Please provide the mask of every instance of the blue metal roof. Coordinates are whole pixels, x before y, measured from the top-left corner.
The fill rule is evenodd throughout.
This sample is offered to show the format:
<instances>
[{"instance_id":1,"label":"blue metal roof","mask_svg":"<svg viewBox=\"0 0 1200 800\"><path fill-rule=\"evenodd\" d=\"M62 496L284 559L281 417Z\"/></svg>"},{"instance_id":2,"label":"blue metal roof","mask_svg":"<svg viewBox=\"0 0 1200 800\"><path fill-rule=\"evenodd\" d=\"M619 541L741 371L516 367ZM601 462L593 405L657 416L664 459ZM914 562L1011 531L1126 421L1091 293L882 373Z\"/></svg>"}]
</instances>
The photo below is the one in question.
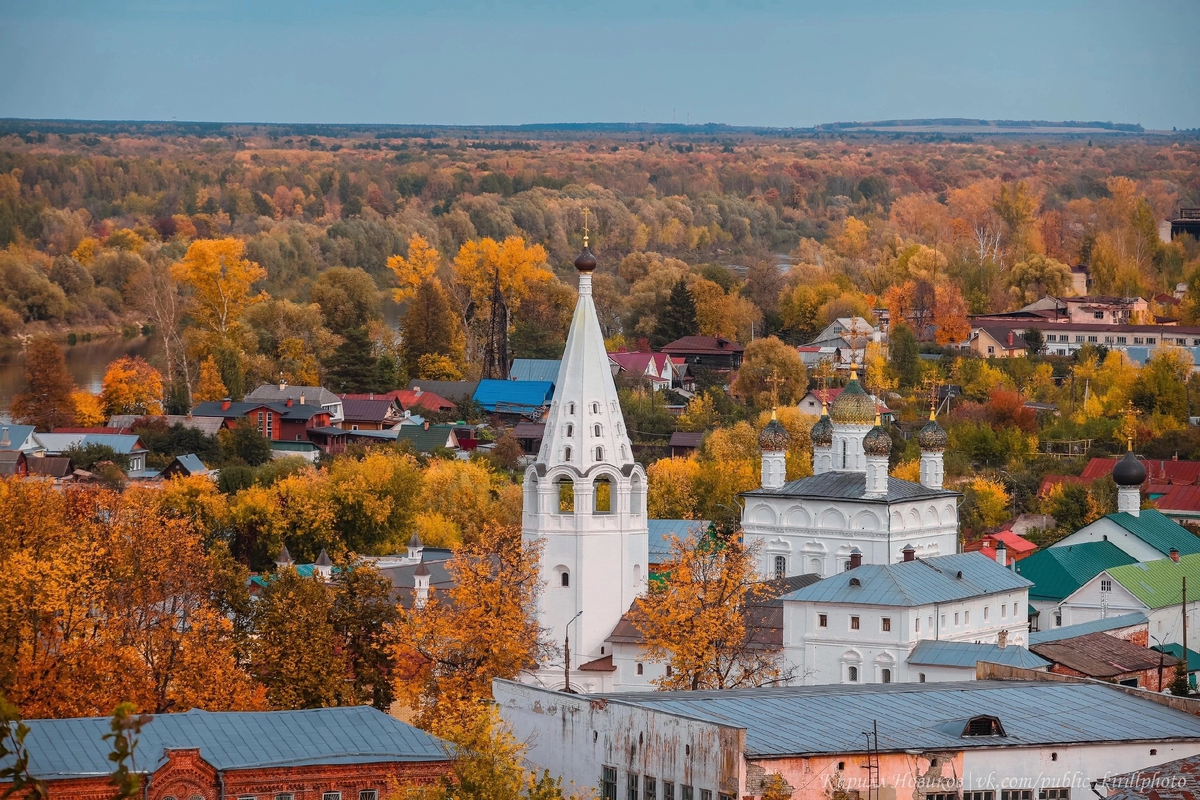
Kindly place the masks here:
<instances>
[{"instance_id":1,"label":"blue metal roof","mask_svg":"<svg viewBox=\"0 0 1200 800\"><path fill-rule=\"evenodd\" d=\"M1147 623L1148 617L1139 611L1128 614L1045 630L1029 632L1029 645L1042 644L1085 635L1092 633L1109 631Z\"/></svg>"},{"instance_id":2,"label":"blue metal roof","mask_svg":"<svg viewBox=\"0 0 1200 800\"><path fill-rule=\"evenodd\" d=\"M972 681L967 682L842 685L703 691L652 692L603 695L612 700L746 730L746 754L751 757L830 754L864 752L865 742L862 732L878 722L878 744L880 751L945 750L1181 739L1200 742L1200 718L1099 683ZM998 716L1006 736L957 736L972 716Z\"/></svg>"},{"instance_id":3,"label":"blue metal roof","mask_svg":"<svg viewBox=\"0 0 1200 800\"><path fill-rule=\"evenodd\" d=\"M518 381L541 381L553 383L557 380L561 360L555 359L528 359L518 358L513 361L509 372L511 380Z\"/></svg>"},{"instance_id":4,"label":"blue metal roof","mask_svg":"<svg viewBox=\"0 0 1200 800\"><path fill-rule=\"evenodd\" d=\"M501 411L513 411L519 413L541 408L547 405L555 387L549 381L518 381L489 379L480 381L473 397L486 411L495 412L499 406Z\"/></svg>"},{"instance_id":5,"label":"blue metal roof","mask_svg":"<svg viewBox=\"0 0 1200 800\"><path fill-rule=\"evenodd\" d=\"M5 449L20 449L25 442L35 430L35 426L10 424L5 426L8 428L9 444Z\"/></svg>"},{"instance_id":6,"label":"blue metal roof","mask_svg":"<svg viewBox=\"0 0 1200 800\"><path fill-rule=\"evenodd\" d=\"M981 553L969 552L885 565L865 565L832 576L785 596L784 600L789 601L910 607L964 599L1027 587L1030 582Z\"/></svg>"},{"instance_id":7,"label":"blue metal roof","mask_svg":"<svg viewBox=\"0 0 1200 800\"><path fill-rule=\"evenodd\" d=\"M207 471L206 467L196 454L185 454L175 457L183 468L187 470L189 474L194 474L203 473Z\"/></svg>"},{"instance_id":8,"label":"blue metal roof","mask_svg":"<svg viewBox=\"0 0 1200 800\"><path fill-rule=\"evenodd\" d=\"M979 661L984 661L1029 669L1039 669L1049 666L1050 662L1019 646L1007 646L1002 648L995 644L987 644L967 642L924 640L919 642L907 659L907 663L917 665L974 668Z\"/></svg>"},{"instance_id":9,"label":"blue metal roof","mask_svg":"<svg viewBox=\"0 0 1200 800\"><path fill-rule=\"evenodd\" d=\"M256 712L209 712L194 710L185 713L156 715L142 730L138 743L139 766L152 772L161 763L164 748L199 748L202 759L218 770L334 764L355 764L394 761L444 761L449 759L443 741L368 706L357 706L296 711ZM49 779L110 773L112 765L108 760L109 744L101 738L111 728L108 717L27 721L30 731L25 743L30 753L30 770L36 778Z\"/></svg>"},{"instance_id":10,"label":"blue metal roof","mask_svg":"<svg viewBox=\"0 0 1200 800\"><path fill-rule=\"evenodd\" d=\"M649 563L654 564L660 564L666 561L671 556L669 536L674 536L684 541L689 535L698 535L707 530L712 522L705 520L649 519L647 523L649 532Z\"/></svg>"}]
</instances>

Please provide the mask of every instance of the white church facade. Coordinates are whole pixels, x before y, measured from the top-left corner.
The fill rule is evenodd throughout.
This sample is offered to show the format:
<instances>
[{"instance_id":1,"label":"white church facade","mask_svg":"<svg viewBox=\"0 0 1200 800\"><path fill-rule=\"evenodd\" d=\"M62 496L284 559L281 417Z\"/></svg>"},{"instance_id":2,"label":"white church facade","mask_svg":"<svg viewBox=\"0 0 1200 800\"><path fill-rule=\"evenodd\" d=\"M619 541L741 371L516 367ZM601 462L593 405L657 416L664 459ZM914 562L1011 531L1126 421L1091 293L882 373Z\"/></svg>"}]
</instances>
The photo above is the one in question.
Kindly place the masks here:
<instances>
[{"instance_id":1,"label":"white church facade","mask_svg":"<svg viewBox=\"0 0 1200 800\"><path fill-rule=\"evenodd\" d=\"M831 575L848 569L852 550L862 554L862 563L886 565L903 561L905 547L910 547L919 559L958 552L958 504L961 494L943 489L943 454L948 438L933 416L917 435L922 450L920 484L889 476L888 465L892 441L880 424L875 405L859 384L852 370L850 383L812 428L813 475L785 483L787 434L774 420L759 437L763 454L762 487L743 494L744 506L742 520L745 542L760 545L760 572L772 578L803 574Z\"/></svg>"}]
</instances>

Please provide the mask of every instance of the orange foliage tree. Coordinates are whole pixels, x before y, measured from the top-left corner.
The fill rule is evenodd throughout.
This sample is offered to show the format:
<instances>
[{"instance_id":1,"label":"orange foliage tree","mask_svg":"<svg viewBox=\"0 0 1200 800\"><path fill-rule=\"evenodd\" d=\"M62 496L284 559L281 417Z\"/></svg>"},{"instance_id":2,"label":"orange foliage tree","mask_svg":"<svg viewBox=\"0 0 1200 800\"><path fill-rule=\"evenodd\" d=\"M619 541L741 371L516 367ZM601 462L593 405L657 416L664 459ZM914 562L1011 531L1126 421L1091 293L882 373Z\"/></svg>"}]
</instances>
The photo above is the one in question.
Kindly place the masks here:
<instances>
[{"instance_id":1,"label":"orange foliage tree","mask_svg":"<svg viewBox=\"0 0 1200 800\"><path fill-rule=\"evenodd\" d=\"M103 380L100 398L106 413L110 415L121 414L157 415L162 413L162 401L163 387L161 374L139 356L125 356L110 363Z\"/></svg>"}]
</instances>

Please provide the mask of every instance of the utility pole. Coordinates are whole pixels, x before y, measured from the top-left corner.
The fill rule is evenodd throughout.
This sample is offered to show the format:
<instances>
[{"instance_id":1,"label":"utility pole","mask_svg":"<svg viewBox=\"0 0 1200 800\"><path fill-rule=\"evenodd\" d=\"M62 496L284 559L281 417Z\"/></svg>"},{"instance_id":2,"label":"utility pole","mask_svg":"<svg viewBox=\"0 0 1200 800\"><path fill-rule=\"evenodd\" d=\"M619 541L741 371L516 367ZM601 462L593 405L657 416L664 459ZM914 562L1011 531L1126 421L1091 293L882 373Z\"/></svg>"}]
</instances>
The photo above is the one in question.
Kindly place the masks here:
<instances>
[{"instance_id":1,"label":"utility pole","mask_svg":"<svg viewBox=\"0 0 1200 800\"><path fill-rule=\"evenodd\" d=\"M564 693L573 693L570 686L570 665L569 626L583 613L581 609L565 626L564 645Z\"/></svg>"},{"instance_id":2,"label":"utility pole","mask_svg":"<svg viewBox=\"0 0 1200 800\"><path fill-rule=\"evenodd\" d=\"M1182 579L1181 595L1182 615L1182 656L1185 668L1185 680L1190 692L1190 673L1189 669L1190 665L1188 655L1189 654L1187 640L1187 625L1188 619L1186 593L1186 575Z\"/></svg>"}]
</instances>

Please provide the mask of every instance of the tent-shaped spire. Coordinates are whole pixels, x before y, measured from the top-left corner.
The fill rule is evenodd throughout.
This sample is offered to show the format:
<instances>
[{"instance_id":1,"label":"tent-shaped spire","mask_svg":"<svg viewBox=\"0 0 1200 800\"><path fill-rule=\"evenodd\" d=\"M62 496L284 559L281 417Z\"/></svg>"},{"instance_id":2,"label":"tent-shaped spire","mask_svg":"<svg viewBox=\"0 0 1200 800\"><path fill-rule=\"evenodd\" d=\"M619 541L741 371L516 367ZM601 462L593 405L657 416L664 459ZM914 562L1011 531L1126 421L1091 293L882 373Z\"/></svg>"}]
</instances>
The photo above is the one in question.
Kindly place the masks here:
<instances>
[{"instance_id":1,"label":"tent-shaped spire","mask_svg":"<svg viewBox=\"0 0 1200 800\"><path fill-rule=\"evenodd\" d=\"M633 463L631 445L624 423L600 324L592 297L591 272L595 269L596 259L586 247L575 263L579 276L578 299L555 386L555 391L538 460L548 468L568 463L583 473L599 462L620 467Z\"/></svg>"}]
</instances>

